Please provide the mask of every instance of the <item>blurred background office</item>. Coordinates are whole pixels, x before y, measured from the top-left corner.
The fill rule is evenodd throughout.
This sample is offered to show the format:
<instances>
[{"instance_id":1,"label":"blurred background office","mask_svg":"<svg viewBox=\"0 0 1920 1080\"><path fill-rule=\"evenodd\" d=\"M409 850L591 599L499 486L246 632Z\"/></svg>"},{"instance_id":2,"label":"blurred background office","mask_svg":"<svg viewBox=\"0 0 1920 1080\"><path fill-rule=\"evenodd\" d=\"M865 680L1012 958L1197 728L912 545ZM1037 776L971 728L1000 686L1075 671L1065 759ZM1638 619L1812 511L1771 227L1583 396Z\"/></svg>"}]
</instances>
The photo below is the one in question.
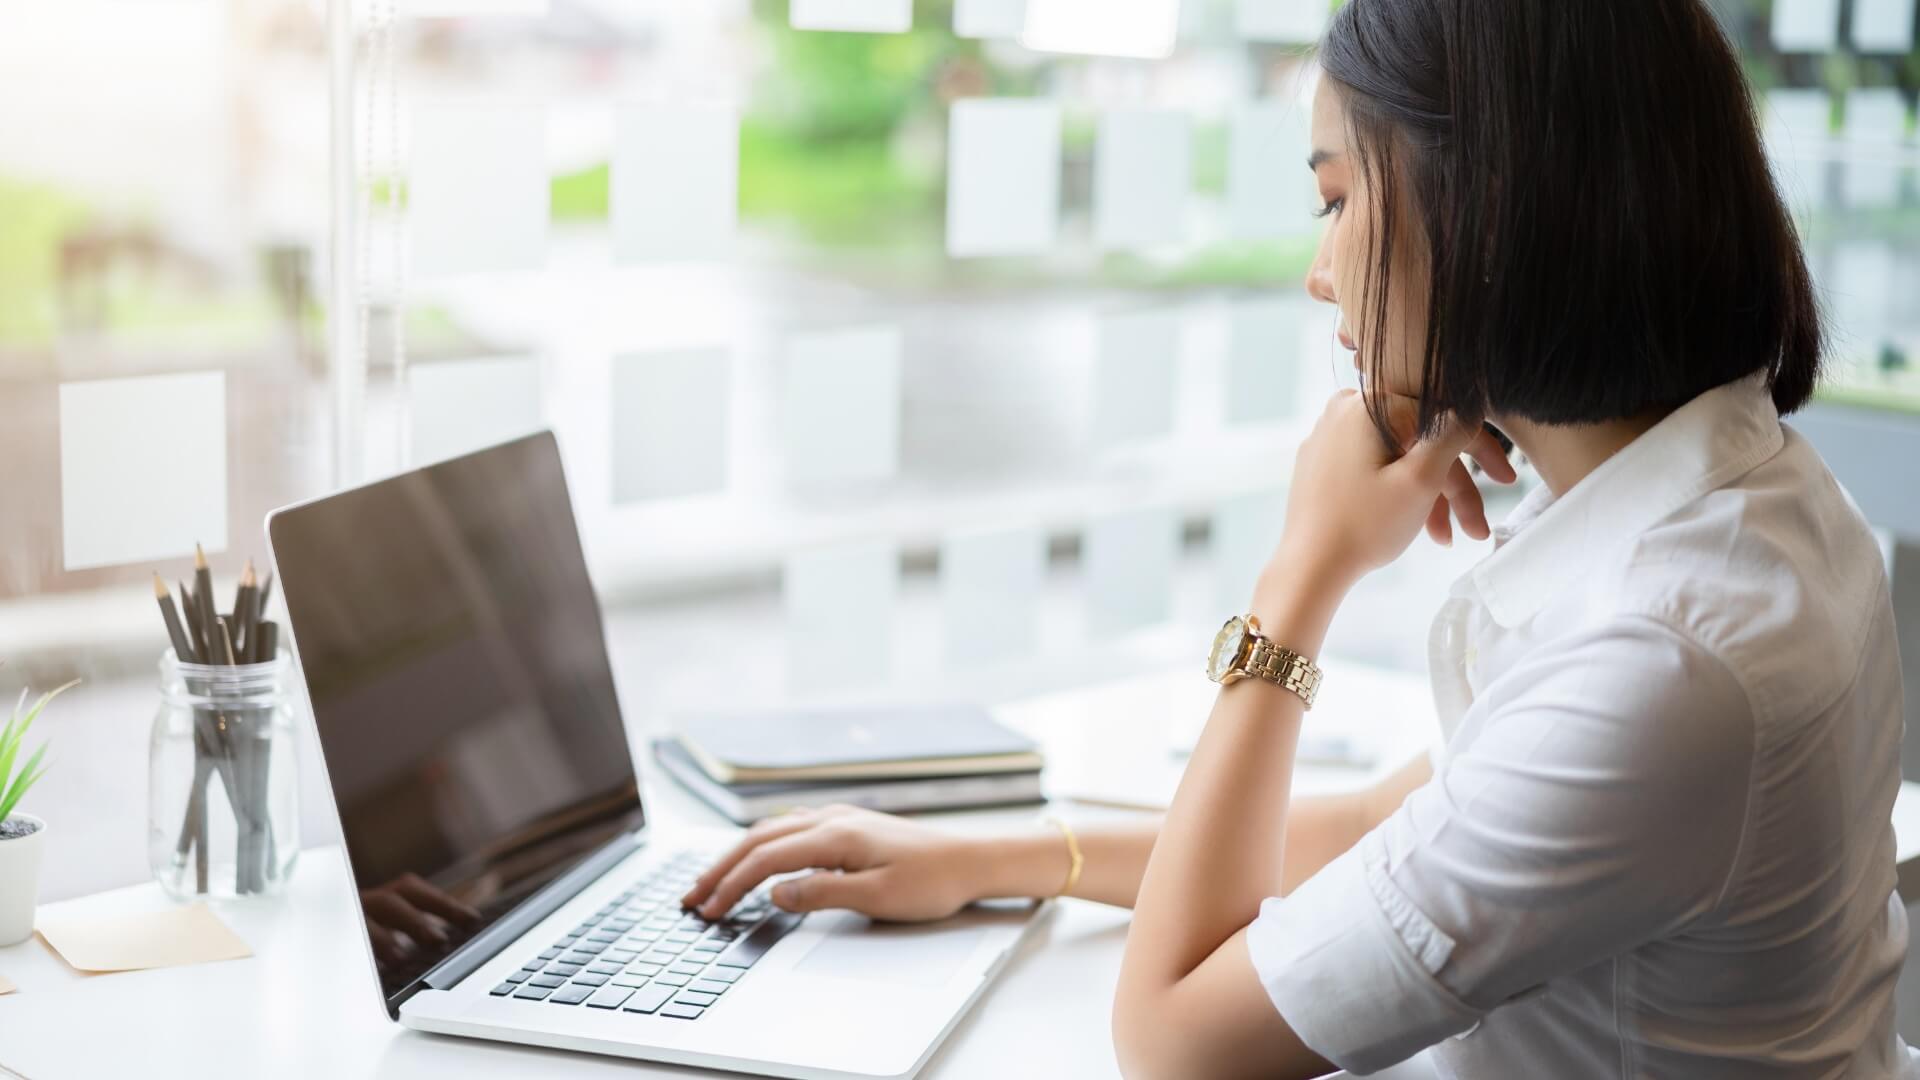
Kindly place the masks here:
<instances>
[{"instance_id":1,"label":"blurred background office","mask_svg":"<svg viewBox=\"0 0 1920 1080\"><path fill-rule=\"evenodd\" d=\"M42 900L141 881L146 739L160 639L149 575L181 576L197 540L224 583L265 552L260 519L271 508L539 428L557 431L631 720L646 728L682 709L798 699L1007 698L1200 661L1211 630L1239 607L1277 534L1292 450L1328 394L1355 375L1301 284L1319 234L1304 135L1317 5L1260 0L367 0L345 12L315 0L66 0L0 9L0 656L5 687L85 678L66 716L48 721L58 763L29 806L59 825ZM1920 540L1920 206L1913 117L1920 72L1913 0L1720 0L1716 7L1741 50L1832 321L1832 369L1809 428L1895 549ZM1423 678L1428 622L1451 581L1485 549L1463 540L1447 551L1425 543L1360 589L1334 630L1329 653ZM304 784L306 840L336 837L322 784Z\"/></svg>"}]
</instances>

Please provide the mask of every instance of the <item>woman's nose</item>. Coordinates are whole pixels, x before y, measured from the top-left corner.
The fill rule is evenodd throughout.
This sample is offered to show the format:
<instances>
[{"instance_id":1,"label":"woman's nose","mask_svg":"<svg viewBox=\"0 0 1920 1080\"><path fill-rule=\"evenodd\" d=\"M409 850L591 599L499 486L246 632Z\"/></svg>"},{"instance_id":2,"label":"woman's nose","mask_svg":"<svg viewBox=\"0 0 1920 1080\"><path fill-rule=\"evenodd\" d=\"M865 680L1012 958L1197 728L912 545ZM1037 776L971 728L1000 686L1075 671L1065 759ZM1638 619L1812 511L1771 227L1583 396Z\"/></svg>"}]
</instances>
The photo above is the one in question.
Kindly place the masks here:
<instances>
[{"instance_id":1,"label":"woman's nose","mask_svg":"<svg viewBox=\"0 0 1920 1080\"><path fill-rule=\"evenodd\" d=\"M1331 268L1327 260L1323 258L1316 260L1306 276L1306 287L1309 294L1313 299L1323 303L1332 304L1337 303L1337 296L1334 289Z\"/></svg>"},{"instance_id":2,"label":"woman's nose","mask_svg":"<svg viewBox=\"0 0 1920 1080\"><path fill-rule=\"evenodd\" d=\"M1309 294L1314 300L1329 304L1336 304L1338 300L1334 284L1331 253L1332 241L1332 229L1328 228L1321 233L1313 261L1306 276L1306 287Z\"/></svg>"}]
</instances>

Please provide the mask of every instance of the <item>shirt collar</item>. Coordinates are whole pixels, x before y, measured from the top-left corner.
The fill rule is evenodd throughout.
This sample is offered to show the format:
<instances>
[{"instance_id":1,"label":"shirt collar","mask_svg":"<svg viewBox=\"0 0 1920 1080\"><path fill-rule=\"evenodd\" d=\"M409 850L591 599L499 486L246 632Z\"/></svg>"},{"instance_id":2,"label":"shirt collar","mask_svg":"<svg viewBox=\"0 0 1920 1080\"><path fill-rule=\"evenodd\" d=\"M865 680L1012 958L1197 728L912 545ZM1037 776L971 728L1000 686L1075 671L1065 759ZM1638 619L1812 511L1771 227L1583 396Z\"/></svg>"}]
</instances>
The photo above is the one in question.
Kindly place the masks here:
<instances>
[{"instance_id":1,"label":"shirt collar","mask_svg":"<svg viewBox=\"0 0 1920 1080\"><path fill-rule=\"evenodd\" d=\"M1496 549L1469 573L1495 622L1510 629L1527 621L1570 580L1590 572L1595 561L1687 504L1751 470L1780 451L1785 440L1764 371L1708 391L1674 412L1606 461L1557 499L1544 485L1528 495L1496 534Z\"/></svg>"}]
</instances>

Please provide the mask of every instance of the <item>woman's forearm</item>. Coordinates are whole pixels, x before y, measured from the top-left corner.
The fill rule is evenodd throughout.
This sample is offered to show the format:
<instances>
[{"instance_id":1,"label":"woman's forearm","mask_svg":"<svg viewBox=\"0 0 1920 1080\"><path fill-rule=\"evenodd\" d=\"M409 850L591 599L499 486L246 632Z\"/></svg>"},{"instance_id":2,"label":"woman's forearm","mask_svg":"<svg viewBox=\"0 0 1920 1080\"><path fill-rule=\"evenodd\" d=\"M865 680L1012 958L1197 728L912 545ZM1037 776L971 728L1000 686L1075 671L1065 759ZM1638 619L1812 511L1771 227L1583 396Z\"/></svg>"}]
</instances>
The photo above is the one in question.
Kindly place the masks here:
<instances>
[{"instance_id":1,"label":"woman's forearm","mask_svg":"<svg viewBox=\"0 0 1920 1080\"><path fill-rule=\"evenodd\" d=\"M1256 678L1223 687L1184 775L1143 879L1120 979L1120 1001L1150 1000L1187 976L1220 945L1253 920L1263 899L1282 893L1292 774L1303 710L1301 699L1282 687ZM1276 644L1316 658L1343 589L1285 565L1278 576L1263 577L1253 605L1266 633Z\"/></svg>"},{"instance_id":2,"label":"woman's forearm","mask_svg":"<svg viewBox=\"0 0 1920 1080\"><path fill-rule=\"evenodd\" d=\"M1287 893L1356 843L1377 821L1373 811L1377 790L1295 799L1287 819L1282 887ZM1083 857L1082 873L1070 896L1131 909L1164 819L1158 816L1136 821L1073 826ZM977 897L1045 897L1057 895L1066 882L1071 868L1070 852L1059 829L1047 824L1019 832L982 839L977 862L986 869Z\"/></svg>"},{"instance_id":3,"label":"woman's forearm","mask_svg":"<svg viewBox=\"0 0 1920 1080\"><path fill-rule=\"evenodd\" d=\"M1146 864L1160 829L1160 818L1073 828L1083 857L1083 869L1071 896L1121 907L1133 907ZM1049 897L1058 895L1069 879L1071 856L1062 832L1052 825L1042 825L1013 834L982 839L979 862L986 870L979 897Z\"/></svg>"}]
</instances>

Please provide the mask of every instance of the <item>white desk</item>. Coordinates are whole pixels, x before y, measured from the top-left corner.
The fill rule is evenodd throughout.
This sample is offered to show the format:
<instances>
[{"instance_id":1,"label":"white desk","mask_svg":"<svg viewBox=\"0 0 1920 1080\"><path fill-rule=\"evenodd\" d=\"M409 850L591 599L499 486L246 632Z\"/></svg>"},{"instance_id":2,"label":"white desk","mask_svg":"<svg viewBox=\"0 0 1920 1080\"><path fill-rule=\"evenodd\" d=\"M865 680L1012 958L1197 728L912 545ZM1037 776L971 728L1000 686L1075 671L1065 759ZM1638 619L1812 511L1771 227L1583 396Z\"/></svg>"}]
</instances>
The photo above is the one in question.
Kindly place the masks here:
<instances>
[{"instance_id":1,"label":"white desk","mask_svg":"<svg viewBox=\"0 0 1920 1080\"><path fill-rule=\"evenodd\" d=\"M368 965L338 848L304 851L287 896L275 902L220 904L219 912L256 952L251 959L148 972L85 976L72 972L37 939L0 951L0 970L21 992L0 998L0 1064L31 1080L77 1077L512 1077L572 1078L718 1075L692 1070L403 1031L386 1018ZM1049 914L921 1074L930 1078L1115 1076L1107 1018L1129 916L1125 912L1067 900ZM1106 792L1136 784L1140 803L1150 803L1170 788L1179 766L1167 747L1182 736L1180 720L1212 699L1208 685L1191 673L1172 673L1041 698L1002 710L1004 718L1040 739L1050 755L1053 791L1093 784ZM715 815L650 770L644 780L653 819L670 831L674 823L715 823ZM136 910L164 905L167 900L150 884L69 900L58 907ZM1907 784L1896 812L1902 865L1920 864L1920 789ZM1031 810L943 815L955 828L986 829L1032 821ZM1304 769L1300 787L1321 790L1365 783L1371 773L1352 769ZM1059 811L1079 821L1135 812L1074 804ZM1410 752L1424 738L1417 725L1400 731Z\"/></svg>"}]
</instances>

